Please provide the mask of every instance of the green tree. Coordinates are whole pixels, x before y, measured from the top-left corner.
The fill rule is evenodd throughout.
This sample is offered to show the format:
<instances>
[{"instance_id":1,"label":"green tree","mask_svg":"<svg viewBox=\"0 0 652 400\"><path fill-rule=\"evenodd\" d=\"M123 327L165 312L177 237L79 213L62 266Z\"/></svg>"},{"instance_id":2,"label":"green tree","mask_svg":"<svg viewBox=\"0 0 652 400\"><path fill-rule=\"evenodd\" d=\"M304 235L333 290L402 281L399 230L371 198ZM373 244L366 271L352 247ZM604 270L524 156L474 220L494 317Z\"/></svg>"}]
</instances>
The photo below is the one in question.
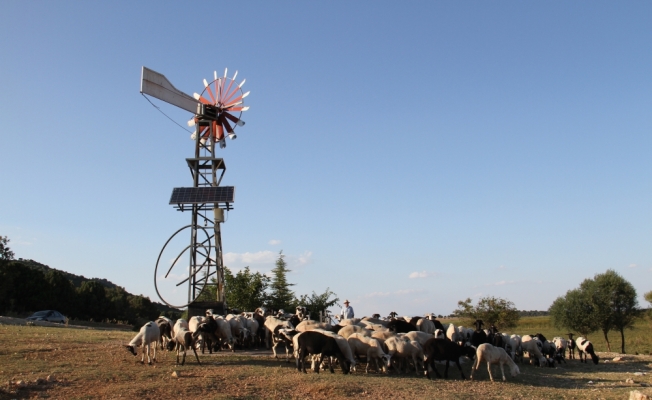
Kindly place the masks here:
<instances>
[{"instance_id":1,"label":"green tree","mask_svg":"<svg viewBox=\"0 0 652 400\"><path fill-rule=\"evenodd\" d=\"M266 303L267 298L266 291L270 283L270 278L259 272L252 273L248 266L242 270L237 272L235 277L227 267L224 268L225 288L225 292L226 302L229 307L243 310L252 311Z\"/></svg>"},{"instance_id":2,"label":"green tree","mask_svg":"<svg viewBox=\"0 0 652 400\"><path fill-rule=\"evenodd\" d=\"M585 279L580 285L579 290L583 292L591 306L591 318L595 320L599 328L602 332L609 352L611 352L610 342L608 336L609 331L613 328L612 313L609 297L611 295L611 291L603 285L598 284L597 280L595 279Z\"/></svg>"},{"instance_id":3,"label":"green tree","mask_svg":"<svg viewBox=\"0 0 652 400\"><path fill-rule=\"evenodd\" d=\"M588 334L599 329L600 325L598 320L592 317L594 309L590 299L587 293L579 289L574 289L567 292L565 296L558 297L549 308L549 310L552 324L559 329L565 328L575 332L579 332L583 336L588 336Z\"/></svg>"},{"instance_id":4,"label":"green tree","mask_svg":"<svg viewBox=\"0 0 652 400\"><path fill-rule=\"evenodd\" d=\"M48 284L43 273L41 271L30 268L18 261L2 261L0 264L0 311L9 311L18 313L27 312L32 312L50 308L43 294L47 292Z\"/></svg>"},{"instance_id":5,"label":"green tree","mask_svg":"<svg viewBox=\"0 0 652 400\"><path fill-rule=\"evenodd\" d=\"M520 315L513 302L505 299L489 296L479 299L477 305L473 306L470 297L463 301L458 301L458 308L454 311L454 315L466 319L470 324L473 320L480 319L488 325L494 325L502 329L514 328L520 319Z\"/></svg>"},{"instance_id":6,"label":"green tree","mask_svg":"<svg viewBox=\"0 0 652 400\"><path fill-rule=\"evenodd\" d=\"M298 299L298 304L306 307L310 312L312 319L317 319L321 311L325 315L328 308L339 303L336 303L340 300L334 292L330 291L330 288L328 288L321 294L317 294L314 290L311 296L306 295L302 295L300 299ZM335 296L332 300L331 296Z\"/></svg>"},{"instance_id":7,"label":"green tree","mask_svg":"<svg viewBox=\"0 0 652 400\"><path fill-rule=\"evenodd\" d=\"M652 306L652 291L650 291L644 294L644 296L645 300L649 302Z\"/></svg>"},{"instance_id":8,"label":"green tree","mask_svg":"<svg viewBox=\"0 0 652 400\"><path fill-rule=\"evenodd\" d=\"M75 314L77 295L74 285L72 283L61 271L50 269L45 274L45 279L47 283L46 289L42 296L48 304L46 308L49 308L57 310L69 317L77 316Z\"/></svg>"},{"instance_id":9,"label":"green tree","mask_svg":"<svg viewBox=\"0 0 652 400\"><path fill-rule=\"evenodd\" d=\"M80 288L77 290L79 302L79 307L78 307L80 316L85 319L91 319L95 321L101 321L107 318L108 304L105 287L96 281L89 280L83 282Z\"/></svg>"},{"instance_id":10,"label":"green tree","mask_svg":"<svg viewBox=\"0 0 652 400\"><path fill-rule=\"evenodd\" d=\"M600 299L606 303L606 306L609 310L609 316L608 320L612 327L621 333L621 353L625 354L625 340L624 329L632 327L639 314L637 295L636 291L632 284L626 280L614 270L608 270L603 274L597 274L594 279L597 291L603 294Z\"/></svg>"},{"instance_id":11,"label":"green tree","mask_svg":"<svg viewBox=\"0 0 652 400\"><path fill-rule=\"evenodd\" d=\"M7 236L0 236L0 260L6 261L13 260L14 256L14 252L8 247L9 239Z\"/></svg>"},{"instance_id":12,"label":"green tree","mask_svg":"<svg viewBox=\"0 0 652 400\"><path fill-rule=\"evenodd\" d=\"M289 288L294 285L287 282L286 276L290 271L287 267L282 251L280 251L275 267L272 271L272 277L270 285L270 291L268 304L273 310L286 309L290 309L296 302L294 293Z\"/></svg>"}]
</instances>

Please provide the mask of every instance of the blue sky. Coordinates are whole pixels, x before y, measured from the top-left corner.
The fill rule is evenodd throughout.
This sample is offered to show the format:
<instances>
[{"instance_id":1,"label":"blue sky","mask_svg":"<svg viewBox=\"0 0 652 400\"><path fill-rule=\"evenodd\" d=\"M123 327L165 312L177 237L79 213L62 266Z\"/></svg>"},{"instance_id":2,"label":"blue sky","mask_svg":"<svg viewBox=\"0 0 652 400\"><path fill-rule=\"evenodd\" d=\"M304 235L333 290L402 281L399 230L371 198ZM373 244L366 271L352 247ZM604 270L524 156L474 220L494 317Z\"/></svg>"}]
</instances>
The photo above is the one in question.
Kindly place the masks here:
<instances>
[{"instance_id":1,"label":"blue sky","mask_svg":"<svg viewBox=\"0 0 652 400\"><path fill-rule=\"evenodd\" d=\"M237 187L236 204L222 230L226 264L236 271L246 265L267 273L281 249L286 255L297 294L332 289L361 313L451 313L458 300L491 295L511 299L519 309L547 309L553 300L589 277L613 268L633 283L640 294L652 289L652 157L652 31L650 2L322 2L7 2L0 2L0 169L2 173L0 235L8 235L17 257L30 258L60 269L90 277L102 277L154 299L153 271L156 258L167 238L191 219L167 205L172 188L193 184L184 161L193 154L189 134L165 118L139 94L142 65L165 74L178 89L190 93L201 90L214 71L237 70L250 94L237 139L220 152L228 167L223 183ZM182 124L191 117L187 112L154 100L169 117Z\"/></svg>"}]
</instances>

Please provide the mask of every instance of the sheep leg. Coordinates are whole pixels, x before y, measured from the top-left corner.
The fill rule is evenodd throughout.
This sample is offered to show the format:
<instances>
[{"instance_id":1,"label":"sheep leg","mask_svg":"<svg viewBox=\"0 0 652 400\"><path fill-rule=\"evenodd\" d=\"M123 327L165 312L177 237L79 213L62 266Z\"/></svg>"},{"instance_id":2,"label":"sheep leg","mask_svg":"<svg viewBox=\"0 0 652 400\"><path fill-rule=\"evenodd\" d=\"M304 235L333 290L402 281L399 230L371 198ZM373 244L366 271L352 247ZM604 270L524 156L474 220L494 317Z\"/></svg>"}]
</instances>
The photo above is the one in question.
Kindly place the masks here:
<instances>
[{"instance_id":1,"label":"sheep leg","mask_svg":"<svg viewBox=\"0 0 652 400\"><path fill-rule=\"evenodd\" d=\"M334 361L335 358L331 356L330 358L329 356L329 369L332 374L334 374L334 369L333 365L335 364Z\"/></svg>"},{"instance_id":2,"label":"sheep leg","mask_svg":"<svg viewBox=\"0 0 652 400\"><path fill-rule=\"evenodd\" d=\"M504 364L501 362L499 363L502 375L502 378L505 383L506 379L504 371Z\"/></svg>"},{"instance_id":3,"label":"sheep leg","mask_svg":"<svg viewBox=\"0 0 652 400\"><path fill-rule=\"evenodd\" d=\"M494 381L491 370L490 365L491 365L490 362L487 362L487 366L489 375L491 381L494 382Z\"/></svg>"},{"instance_id":4,"label":"sheep leg","mask_svg":"<svg viewBox=\"0 0 652 400\"><path fill-rule=\"evenodd\" d=\"M436 376L436 377L441 379L442 377L439 373L436 368L435 359L434 357L429 357L426 361L426 365L427 367L430 366L434 372ZM431 378L428 369L426 369L427 373L427 375L426 375L429 379Z\"/></svg>"},{"instance_id":5,"label":"sheep leg","mask_svg":"<svg viewBox=\"0 0 652 400\"><path fill-rule=\"evenodd\" d=\"M199 361L198 355L196 351L195 346L192 346L192 349L197 361L199 365L201 365L200 360Z\"/></svg>"},{"instance_id":6,"label":"sheep leg","mask_svg":"<svg viewBox=\"0 0 652 400\"><path fill-rule=\"evenodd\" d=\"M463 380L466 379L464 374L463 373L461 366L459 362L459 358L455 361L461 376L461 377Z\"/></svg>"},{"instance_id":7,"label":"sheep leg","mask_svg":"<svg viewBox=\"0 0 652 400\"><path fill-rule=\"evenodd\" d=\"M450 360L446 360L446 366L444 374L444 378L447 379L448 379L448 372L449 368Z\"/></svg>"},{"instance_id":8,"label":"sheep leg","mask_svg":"<svg viewBox=\"0 0 652 400\"><path fill-rule=\"evenodd\" d=\"M142 352L141 357L141 364L144 364L145 352L145 347L144 343L141 347Z\"/></svg>"},{"instance_id":9,"label":"sheep leg","mask_svg":"<svg viewBox=\"0 0 652 400\"><path fill-rule=\"evenodd\" d=\"M419 374L418 365L418 362L416 354L413 354L413 360L415 368L415 371L418 377Z\"/></svg>"},{"instance_id":10,"label":"sheep leg","mask_svg":"<svg viewBox=\"0 0 652 400\"><path fill-rule=\"evenodd\" d=\"M480 365L481 359L481 357L477 357L472 368L470 379L473 380L474 378L474 373L476 372Z\"/></svg>"},{"instance_id":11,"label":"sheep leg","mask_svg":"<svg viewBox=\"0 0 652 400\"><path fill-rule=\"evenodd\" d=\"M290 346L286 343L285 342L286 356L286 362L289 363L290 361Z\"/></svg>"},{"instance_id":12,"label":"sheep leg","mask_svg":"<svg viewBox=\"0 0 652 400\"><path fill-rule=\"evenodd\" d=\"M305 366L305 361L306 351L303 349L302 348L300 353L301 363L301 370L304 372L302 373L307 373Z\"/></svg>"},{"instance_id":13,"label":"sheep leg","mask_svg":"<svg viewBox=\"0 0 652 400\"><path fill-rule=\"evenodd\" d=\"M319 373L320 367L323 361L324 355L323 353L320 353L319 358L317 363L313 369L318 375Z\"/></svg>"}]
</instances>

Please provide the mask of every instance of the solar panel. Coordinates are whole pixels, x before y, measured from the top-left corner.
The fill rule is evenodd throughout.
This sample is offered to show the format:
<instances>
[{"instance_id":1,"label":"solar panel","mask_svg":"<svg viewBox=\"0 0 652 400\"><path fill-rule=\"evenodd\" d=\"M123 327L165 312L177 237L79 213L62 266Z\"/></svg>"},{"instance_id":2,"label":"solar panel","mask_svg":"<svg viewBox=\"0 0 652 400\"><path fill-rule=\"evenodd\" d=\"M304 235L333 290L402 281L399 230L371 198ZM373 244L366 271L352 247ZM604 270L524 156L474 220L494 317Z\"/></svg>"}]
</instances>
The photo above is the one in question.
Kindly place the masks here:
<instances>
[{"instance_id":1,"label":"solar panel","mask_svg":"<svg viewBox=\"0 0 652 400\"><path fill-rule=\"evenodd\" d=\"M216 187L188 187L174 188L170 200L169 204L191 204L214 203L229 203L234 202L234 197L235 187L231 186L220 186Z\"/></svg>"}]
</instances>

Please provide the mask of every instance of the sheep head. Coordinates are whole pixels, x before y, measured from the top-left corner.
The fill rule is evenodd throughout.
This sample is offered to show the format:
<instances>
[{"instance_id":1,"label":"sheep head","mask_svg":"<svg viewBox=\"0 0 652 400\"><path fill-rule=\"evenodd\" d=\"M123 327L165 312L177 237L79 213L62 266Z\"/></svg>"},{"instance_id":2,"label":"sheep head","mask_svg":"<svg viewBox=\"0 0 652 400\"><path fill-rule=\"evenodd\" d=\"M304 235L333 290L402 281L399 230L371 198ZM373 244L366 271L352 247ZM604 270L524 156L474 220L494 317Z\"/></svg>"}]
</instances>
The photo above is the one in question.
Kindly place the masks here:
<instances>
[{"instance_id":1,"label":"sheep head","mask_svg":"<svg viewBox=\"0 0 652 400\"><path fill-rule=\"evenodd\" d=\"M134 346L129 345L125 345L125 348L131 353L135 356L137 356L137 352Z\"/></svg>"}]
</instances>

